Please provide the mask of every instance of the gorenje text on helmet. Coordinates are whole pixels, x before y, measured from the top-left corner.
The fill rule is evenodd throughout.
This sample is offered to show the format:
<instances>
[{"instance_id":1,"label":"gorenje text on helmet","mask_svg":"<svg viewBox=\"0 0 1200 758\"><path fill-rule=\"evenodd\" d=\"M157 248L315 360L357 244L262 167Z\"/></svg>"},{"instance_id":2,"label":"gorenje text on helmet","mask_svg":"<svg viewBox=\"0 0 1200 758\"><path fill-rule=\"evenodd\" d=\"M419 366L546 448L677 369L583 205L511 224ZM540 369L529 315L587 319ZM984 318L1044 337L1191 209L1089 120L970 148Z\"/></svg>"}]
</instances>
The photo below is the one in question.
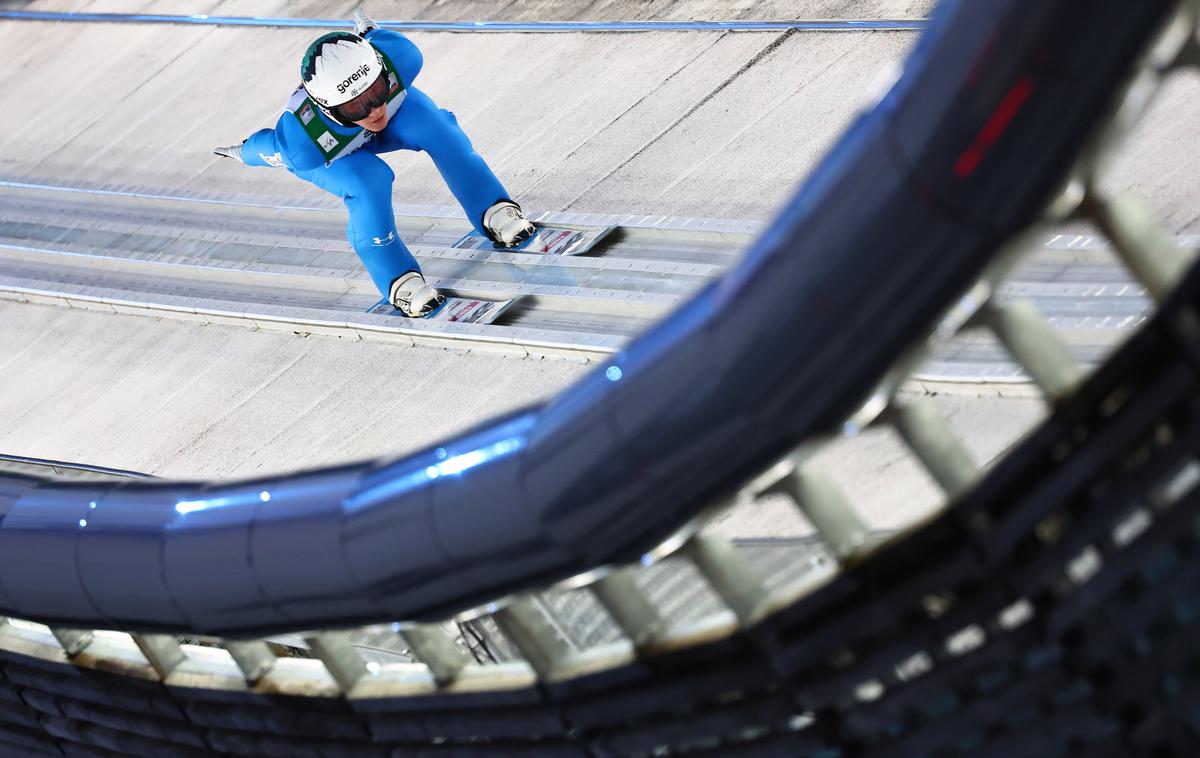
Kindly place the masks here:
<instances>
[{"instance_id":1,"label":"gorenje text on helmet","mask_svg":"<svg viewBox=\"0 0 1200 758\"><path fill-rule=\"evenodd\" d=\"M338 85L337 90L338 88L339 93L344 93L351 83L367 75L370 69L368 65L364 64L351 75Z\"/></svg>"}]
</instances>

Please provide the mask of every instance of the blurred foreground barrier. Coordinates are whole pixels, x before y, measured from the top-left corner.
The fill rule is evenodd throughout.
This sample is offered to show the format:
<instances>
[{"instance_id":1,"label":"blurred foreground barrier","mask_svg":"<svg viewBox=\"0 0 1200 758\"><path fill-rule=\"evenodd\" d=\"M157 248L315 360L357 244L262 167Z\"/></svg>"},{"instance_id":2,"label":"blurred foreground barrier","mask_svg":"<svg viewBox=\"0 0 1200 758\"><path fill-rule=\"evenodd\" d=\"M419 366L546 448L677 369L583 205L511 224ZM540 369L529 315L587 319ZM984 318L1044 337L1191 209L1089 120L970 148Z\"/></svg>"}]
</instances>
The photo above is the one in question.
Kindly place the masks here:
<instances>
[{"instance_id":1,"label":"blurred foreground barrier","mask_svg":"<svg viewBox=\"0 0 1200 758\"><path fill-rule=\"evenodd\" d=\"M547 754L1015 755L1192 753L1200 743L1196 428L1200 280L1176 284L1189 262L1136 198L1105 196L1097 180L1106 158L1170 71L1197 60L1196 2L949 2L939 9L899 83L855 125L736 269L558 399L403 459L233 485L162 483L61 484L13 475L0 480L0 604L12 615L50 623L12 622L0 631L4 679L0 740L34 749L102 748L121 754ZM991 299L1035 224L1091 219L1163 307L1148 326L1087 380L1034 308ZM933 408L896 391L932 349L963 328L991 332L1026 370L1054 410L1049 419L993 469L982 472ZM811 459L823 441L873 425L894 429L945 494L945 509L882 543ZM813 523L822 544L784 585L771 588L728 541L702 530L705 518L728 504L784 495ZM718 600L718 611L680 624L644 579L668 555ZM618 639L580 646L547 603L571 588L621 631ZM337 628L394 621L411 663L368 662ZM300 632L310 657L285 657L255 634ZM458 614L463 645L439 621ZM1094 24L1071 24L1085 10Z\"/></svg>"}]
</instances>

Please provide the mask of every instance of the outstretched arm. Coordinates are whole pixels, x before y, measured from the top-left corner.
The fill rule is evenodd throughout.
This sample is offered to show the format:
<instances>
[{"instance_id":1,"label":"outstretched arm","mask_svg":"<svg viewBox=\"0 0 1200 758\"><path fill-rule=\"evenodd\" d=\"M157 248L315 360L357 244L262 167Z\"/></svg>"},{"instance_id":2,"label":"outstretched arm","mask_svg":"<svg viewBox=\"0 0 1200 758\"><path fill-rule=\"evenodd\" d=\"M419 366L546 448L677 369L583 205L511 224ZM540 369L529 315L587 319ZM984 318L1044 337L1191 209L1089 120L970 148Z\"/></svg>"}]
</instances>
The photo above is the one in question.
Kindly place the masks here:
<instances>
[{"instance_id":1,"label":"outstretched arm","mask_svg":"<svg viewBox=\"0 0 1200 758\"><path fill-rule=\"evenodd\" d=\"M239 144L214 148L213 153L219 156L235 159L246 165L257 166L284 167L282 153L277 148L277 143L274 129L264 129L258 131Z\"/></svg>"},{"instance_id":2,"label":"outstretched arm","mask_svg":"<svg viewBox=\"0 0 1200 758\"><path fill-rule=\"evenodd\" d=\"M241 152L241 159L247 165L279 168L287 166L284 155L286 151L280 143L277 129L260 129L244 141Z\"/></svg>"},{"instance_id":3,"label":"outstretched arm","mask_svg":"<svg viewBox=\"0 0 1200 758\"><path fill-rule=\"evenodd\" d=\"M235 159L246 165L255 166L286 167L282 151L279 146L275 129L263 129L256 132L239 144L214 148L213 153L219 156Z\"/></svg>"},{"instance_id":4,"label":"outstretched arm","mask_svg":"<svg viewBox=\"0 0 1200 758\"><path fill-rule=\"evenodd\" d=\"M246 165L289 169L295 171L309 170L323 164L324 158L310 139L306 137L303 128L290 112L285 112L275 127L258 130L239 145L215 148L214 154L236 159Z\"/></svg>"}]
</instances>

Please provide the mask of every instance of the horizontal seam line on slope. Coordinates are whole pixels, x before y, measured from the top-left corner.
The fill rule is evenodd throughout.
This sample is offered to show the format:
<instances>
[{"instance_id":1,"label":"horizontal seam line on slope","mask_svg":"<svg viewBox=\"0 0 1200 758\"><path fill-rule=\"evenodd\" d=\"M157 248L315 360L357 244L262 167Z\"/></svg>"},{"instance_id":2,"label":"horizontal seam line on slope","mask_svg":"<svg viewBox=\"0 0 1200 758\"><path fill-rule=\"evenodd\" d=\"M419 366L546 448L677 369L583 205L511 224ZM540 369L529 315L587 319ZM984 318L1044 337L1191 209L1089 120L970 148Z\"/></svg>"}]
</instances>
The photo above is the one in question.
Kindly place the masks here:
<instances>
[{"instance_id":1,"label":"horizontal seam line on slope","mask_svg":"<svg viewBox=\"0 0 1200 758\"><path fill-rule=\"evenodd\" d=\"M340 255L349 261L354 254L351 250L339 251L298 247L289 240L286 244L273 242L279 235L264 234L261 239L245 236L232 239L209 239L207 228L194 236L182 232L170 238L171 242L209 244L200 252L169 252L164 248L160 251L143 250L123 244L102 244L72 240L9 236L0 221L0 248L18 251L43 252L89 260L109 259L145 263L167 263L225 270L243 270L249 273L303 273L308 270L331 270L338 266L262 260L258 258L224 258L212 252L213 248L232 246L262 247L265 251L264 256L277 249L298 249L318 255ZM419 240L406 245L418 260L470 262L481 265L501 265L543 270L557 269L627 275L650 274L678 277L712 278L723 273L729 267L718 264L664 260L647 260L615 254L600 257L570 256L460 248ZM341 278L349 278L364 270L357 265L343 269ZM131 238L162 236L131 231L112 233ZM167 253L175 260L163 260L148 254ZM287 267L289 271L276 270L275 266ZM239 262L247 265L235 266L230 262Z\"/></svg>"},{"instance_id":2,"label":"horizontal seam line on slope","mask_svg":"<svg viewBox=\"0 0 1200 758\"><path fill-rule=\"evenodd\" d=\"M284 319L250 311L227 311L210 305L191 309L184 309L160 302L125 301L116 304L139 310L158 311L169 314L193 314L199 317L214 317L234 320L250 327L260 322L279 323L289 327L305 326L354 332L380 332L401 335L419 344L455 342L469 349L483 346L519 349L531 348L582 354L609 354L617 350L617 343L627 339L618 335L566 331L537 327L502 327L513 332L512 336L496 335L465 328L477 325L456 323L437 328L398 325L385 327L361 320ZM59 300L111 304L117 299L99 297L89 294L74 294L57 289L51 290L0 282L0 291ZM575 340L554 336L559 334L577 335ZM369 314L355 312L358 317Z\"/></svg>"},{"instance_id":3,"label":"horizontal seam line on slope","mask_svg":"<svg viewBox=\"0 0 1200 758\"><path fill-rule=\"evenodd\" d=\"M752 236L757 233L763 222L750 219L725 219L660 216L657 222L647 224L644 220L651 216L643 214L641 223L633 222L640 214L603 214L559 211L537 213L529 216L534 222L552 225L579 226L617 226L627 229L651 229L662 232L686 234L700 232L736 236ZM0 189L19 189L110 197L189 203L280 211L293 211L332 214L344 213L344 209L297 205L275 205L264 203L118 190L14 181L0 179ZM461 211L447 207L426 207L406 205L396 208L396 216L462 222ZM601 223L589 220L574 220L581 216L589 217L622 218L626 220ZM689 225L685 222L701 222L700 225ZM421 209L419 213L406 212ZM713 228L703 228L712 223Z\"/></svg>"},{"instance_id":4,"label":"horizontal seam line on slope","mask_svg":"<svg viewBox=\"0 0 1200 758\"><path fill-rule=\"evenodd\" d=\"M73 260L93 261L103 267L107 264L149 268L147 278L160 276L154 269L162 269L162 277L173 278L194 282L192 278L174 276L191 270L204 269L220 275L235 276L240 275L288 278L302 278L351 283L350 289L336 294L343 296L355 294L351 278L355 270L332 276L322 273L322 269L298 267L293 271L270 270L250 264L241 268L164 260L151 260L127 256L99 255L47 247L26 246L0 241L0 248L21 252L45 253L66 258L65 262L27 263L34 267L73 267ZM676 293L630 290L573 284L560 284L518 281L497 281L459 277L429 275L431 280L439 282L445 288L462 291L483 291L509 294L513 296L528 295L551 295L581 299L636 303L655 303L674 305L681 297ZM268 286L254 283L238 283L249 291Z\"/></svg>"},{"instance_id":5,"label":"horizontal seam line on slope","mask_svg":"<svg viewBox=\"0 0 1200 758\"><path fill-rule=\"evenodd\" d=\"M837 19L819 20L649 21L547 22L468 21L450 22L386 20L375 23L381 28L397 31L561 33L700 31L919 31L927 27L927 19ZM0 11L0 20L93 23L168 24L246 27L318 28L354 28L354 22L335 19L192 15L18 11Z\"/></svg>"}]
</instances>

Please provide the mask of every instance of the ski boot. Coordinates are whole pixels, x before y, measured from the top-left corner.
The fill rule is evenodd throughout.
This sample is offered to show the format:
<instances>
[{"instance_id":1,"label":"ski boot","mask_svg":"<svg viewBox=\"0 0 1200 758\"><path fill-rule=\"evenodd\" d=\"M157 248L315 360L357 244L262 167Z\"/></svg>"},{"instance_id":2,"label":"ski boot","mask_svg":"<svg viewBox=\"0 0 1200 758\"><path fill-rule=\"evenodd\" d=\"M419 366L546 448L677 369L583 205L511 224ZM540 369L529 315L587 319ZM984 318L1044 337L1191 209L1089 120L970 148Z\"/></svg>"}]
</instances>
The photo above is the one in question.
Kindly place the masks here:
<instances>
[{"instance_id":1,"label":"ski boot","mask_svg":"<svg viewBox=\"0 0 1200 758\"><path fill-rule=\"evenodd\" d=\"M516 248L533 237L538 229L526 218L519 205L509 200L502 200L490 207L483 216L483 227L489 238L497 248L508 249Z\"/></svg>"},{"instance_id":2,"label":"ski boot","mask_svg":"<svg viewBox=\"0 0 1200 758\"><path fill-rule=\"evenodd\" d=\"M395 279L390 286L388 299L393 306L406 316L413 318L420 318L430 314L444 301L444 297L435 289L426 283L422 275L416 271L411 271Z\"/></svg>"}]
</instances>

